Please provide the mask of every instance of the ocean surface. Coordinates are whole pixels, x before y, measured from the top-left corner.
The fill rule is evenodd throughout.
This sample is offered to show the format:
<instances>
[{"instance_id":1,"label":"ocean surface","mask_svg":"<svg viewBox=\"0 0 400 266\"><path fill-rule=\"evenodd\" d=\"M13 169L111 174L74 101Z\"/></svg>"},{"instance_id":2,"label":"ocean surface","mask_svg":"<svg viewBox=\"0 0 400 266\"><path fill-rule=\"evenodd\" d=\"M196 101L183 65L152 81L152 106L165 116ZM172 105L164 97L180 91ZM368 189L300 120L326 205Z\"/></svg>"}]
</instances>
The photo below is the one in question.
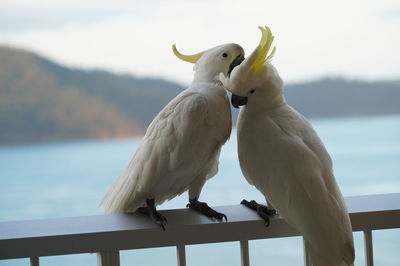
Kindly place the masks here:
<instances>
[{"instance_id":1,"label":"ocean surface","mask_svg":"<svg viewBox=\"0 0 400 266\"><path fill-rule=\"evenodd\" d=\"M129 139L127 140L102 140L9 147L0 147L0 221L26 220L72 216L82 216L99 214L103 212L98 206L100 200L114 180L127 165L141 139ZM400 192L400 115L363 118L350 118L315 120L311 121L332 156L336 178L344 196L362 195ZM238 204L243 198L263 201L262 195L254 188L248 184L242 176L237 158L235 133L224 147L220 161L219 174L207 182L200 198L214 206ZM250 241L250 260L252 266L263 265L283 266L303 265L301 237ZM187 246L186 253L188 266L213 265L240 265L239 243L235 242ZM400 265L400 229L373 231L375 265L391 266ZM176 265L176 252L174 247L121 251L121 265L158 265L163 266ZM91 254L41 257L41 265L55 265L59 266L74 265L96 265L96 254ZM356 257L356 265L364 265L362 233L355 233ZM187 202L186 193L162 205L159 209L183 208ZM0 261L0 265L29 265L29 259Z\"/></svg>"}]
</instances>

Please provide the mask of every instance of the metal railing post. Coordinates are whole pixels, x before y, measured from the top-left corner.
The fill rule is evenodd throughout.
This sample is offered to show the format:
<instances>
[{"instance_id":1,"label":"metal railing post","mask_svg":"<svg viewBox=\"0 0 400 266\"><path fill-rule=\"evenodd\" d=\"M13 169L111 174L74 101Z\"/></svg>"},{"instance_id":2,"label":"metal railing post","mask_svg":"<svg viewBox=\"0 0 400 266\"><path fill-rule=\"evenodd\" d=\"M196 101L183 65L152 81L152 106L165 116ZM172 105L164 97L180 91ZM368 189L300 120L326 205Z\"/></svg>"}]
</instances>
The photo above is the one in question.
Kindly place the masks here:
<instances>
[{"instance_id":1,"label":"metal railing post","mask_svg":"<svg viewBox=\"0 0 400 266\"><path fill-rule=\"evenodd\" d=\"M306 241L303 236L303 247L304 265L307 266L311 266L311 264L308 250L307 246L308 246Z\"/></svg>"},{"instance_id":2,"label":"metal railing post","mask_svg":"<svg viewBox=\"0 0 400 266\"><path fill-rule=\"evenodd\" d=\"M372 235L372 231L370 230L365 230L367 231L363 231L364 237L364 242L365 256L366 266L372 266L374 265L373 258L373 250Z\"/></svg>"},{"instance_id":3,"label":"metal railing post","mask_svg":"<svg viewBox=\"0 0 400 266\"><path fill-rule=\"evenodd\" d=\"M242 240L244 241L240 241L240 245L241 259L241 266L250 266L249 251L249 245L248 240Z\"/></svg>"},{"instance_id":4,"label":"metal railing post","mask_svg":"<svg viewBox=\"0 0 400 266\"><path fill-rule=\"evenodd\" d=\"M186 258L185 245L178 245L177 247L176 245L177 251L177 266L186 266Z\"/></svg>"},{"instance_id":5,"label":"metal railing post","mask_svg":"<svg viewBox=\"0 0 400 266\"><path fill-rule=\"evenodd\" d=\"M30 260L30 266L38 266L40 265L39 261L39 257L31 257Z\"/></svg>"},{"instance_id":6,"label":"metal railing post","mask_svg":"<svg viewBox=\"0 0 400 266\"><path fill-rule=\"evenodd\" d=\"M120 266L120 260L119 251L102 251L104 252L97 253L97 265L100 266Z\"/></svg>"}]
</instances>

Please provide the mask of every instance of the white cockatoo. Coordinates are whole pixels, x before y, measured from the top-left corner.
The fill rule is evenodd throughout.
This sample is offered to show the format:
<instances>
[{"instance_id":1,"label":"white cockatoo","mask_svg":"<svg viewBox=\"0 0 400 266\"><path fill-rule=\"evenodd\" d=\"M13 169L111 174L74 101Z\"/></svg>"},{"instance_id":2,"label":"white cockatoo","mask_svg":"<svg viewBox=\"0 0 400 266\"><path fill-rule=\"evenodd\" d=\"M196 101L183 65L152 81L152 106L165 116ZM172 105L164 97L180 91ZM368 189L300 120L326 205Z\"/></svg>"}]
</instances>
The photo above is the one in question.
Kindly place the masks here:
<instances>
[{"instance_id":1,"label":"white cockatoo","mask_svg":"<svg viewBox=\"0 0 400 266\"><path fill-rule=\"evenodd\" d=\"M105 213L133 212L138 211L149 216L156 223L165 229L166 218L157 212L155 206L173 198L189 189L189 202L188 207L204 214L211 218L221 220L227 216L211 209L206 203L198 201L199 195L206 180L214 176L218 170L218 164L221 148L230 136L232 126L230 105L228 95L219 81L219 73L229 74L233 68L244 60L244 50L237 44L231 43L215 47L194 55L184 55L179 52L173 44L173 52L178 58L194 64L194 78L190 86L169 102L154 119L147 129L146 133L128 166L111 187L101 203L105 208Z\"/></svg>"},{"instance_id":2,"label":"white cockatoo","mask_svg":"<svg viewBox=\"0 0 400 266\"><path fill-rule=\"evenodd\" d=\"M232 92L231 102L234 107L244 105L240 110L237 125L238 154L242 172L248 182L256 187L266 198L269 208L254 201L241 201L244 205L255 210L268 222L268 217L274 210L303 235L312 265L316 266L353 265L355 257L351 223L344 200L334 177L331 159L322 142L308 121L286 103L283 94L283 83L276 69L271 65L270 61L275 52L275 48L269 53L273 38L271 31L268 27L260 27L262 34L260 44L250 56L232 71L230 77L226 77L225 73L220 74L220 80L227 89Z\"/></svg>"}]
</instances>

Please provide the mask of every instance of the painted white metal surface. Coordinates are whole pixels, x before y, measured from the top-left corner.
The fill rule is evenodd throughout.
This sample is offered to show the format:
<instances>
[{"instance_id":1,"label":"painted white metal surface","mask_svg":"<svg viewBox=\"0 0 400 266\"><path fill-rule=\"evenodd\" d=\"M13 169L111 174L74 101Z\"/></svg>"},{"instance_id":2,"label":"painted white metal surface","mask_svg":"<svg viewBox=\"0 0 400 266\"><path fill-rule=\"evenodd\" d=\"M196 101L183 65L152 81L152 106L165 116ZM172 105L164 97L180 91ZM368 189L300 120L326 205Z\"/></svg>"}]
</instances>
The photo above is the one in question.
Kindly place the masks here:
<instances>
[{"instance_id":1,"label":"painted white metal surface","mask_svg":"<svg viewBox=\"0 0 400 266\"><path fill-rule=\"evenodd\" d=\"M241 266L248 266L250 265L249 250L249 244L247 240L242 240L241 242L240 240L241 262Z\"/></svg>"},{"instance_id":2,"label":"painted white metal surface","mask_svg":"<svg viewBox=\"0 0 400 266\"><path fill-rule=\"evenodd\" d=\"M186 254L185 245L179 245L175 248L177 248L177 266L186 266Z\"/></svg>"},{"instance_id":3,"label":"painted white metal surface","mask_svg":"<svg viewBox=\"0 0 400 266\"><path fill-rule=\"evenodd\" d=\"M39 257L31 257L30 260L30 266L37 266L41 265L39 263Z\"/></svg>"},{"instance_id":4,"label":"painted white metal surface","mask_svg":"<svg viewBox=\"0 0 400 266\"><path fill-rule=\"evenodd\" d=\"M366 266L372 266L374 265L373 258L373 247L372 236L372 232L371 230L363 231L364 237L365 256Z\"/></svg>"},{"instance_id":5,"label":"painted white metal surface","mask_svg":"<svg viewBox=\"0 0 400 266\"><path fill-rule=\"evenodd\" d=\"M256 213L240 205L215 207L217 211L224 213L228 216L230 222L220 222L211 220L189 209L166 210L161 212L168 220L168 226L164 231L141 214L123 214L76 217L42 220L7 222L0 223L0 259L27 258L54 255L85 253L93 253L110 250L120 250L209 243L295 236L300 235L282 219L278 217L272 219L269 228L265 227L263 222ZM345 198L347 203L354 231L363 231L394 228L400 228L400 193L393 194L361 196Z\"/></svg>"},{"instance_id":6,"label":"painted white metal surface","mask_svg":"<svg viewBox=\"0 0 400 266\"><path fill-rule=\"evenodd\" d=\"M310 261L307 244L304 238L303 239L303 254L304 262L304 266L312 266Z\"/></svg>"},{"instance_id":7,"label":"painted white metal surface","mask_svg":"<svg viewBox=\"0 0 400 266\"><path fill-rule=\"evenodd\" d=\"M103 251L99 253L97 253L97 265L100 266L120 266L120 260L119 251L115 250L116 251Z\"/></svg>"}]
</instances>

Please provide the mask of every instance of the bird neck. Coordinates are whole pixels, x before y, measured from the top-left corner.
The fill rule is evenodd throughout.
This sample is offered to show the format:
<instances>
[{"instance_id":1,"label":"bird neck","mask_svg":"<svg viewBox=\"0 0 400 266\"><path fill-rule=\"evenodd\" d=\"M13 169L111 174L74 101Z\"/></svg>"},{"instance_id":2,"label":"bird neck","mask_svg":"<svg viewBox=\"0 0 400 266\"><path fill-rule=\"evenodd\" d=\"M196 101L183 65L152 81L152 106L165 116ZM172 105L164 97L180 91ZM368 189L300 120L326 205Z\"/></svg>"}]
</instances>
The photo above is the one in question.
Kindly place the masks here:
<instances>
[{"instance_id":1,"label":"bird neck","mask_svg":"<svg viewBox=\"0 0 400 266\"><path fill-rule=\"evenodd\" d=\"M193 80L192 84L190 86L191 89L206 96L214 97L218 95L225 97L227 96L227 94L225 90L220 81L201 80Z\"/></svg>"},{"instance_id":2,"label":"bird neck","mask_svg":"<svg viewBox=\"0 0 400 266\"><path fill-rule=\"evenodd\" d=\"M286 101L284 96L282 94L278 95L274 96L276 97L262 97L249 100L249 101L244 107L247 111L252 112L267 112L283 106L286 105Z\"/></svg>"},{"instance_id":3,"label":"bird neck","mask_svg":"<svg viewBox=\"0 0 400 266\"><path fill-rule=\"evenodd\" d=\"M212 68L208 68L208 71L200 71L205 68L201 68L200 70L195 69L198 67L195 67L194 70L195 70L194 75L193 83L197 83L206 82L211 83L209 82L215 83L219 81L219 73L222 71L213 71L213 69Z\"/></svg>"}]
</instances>

